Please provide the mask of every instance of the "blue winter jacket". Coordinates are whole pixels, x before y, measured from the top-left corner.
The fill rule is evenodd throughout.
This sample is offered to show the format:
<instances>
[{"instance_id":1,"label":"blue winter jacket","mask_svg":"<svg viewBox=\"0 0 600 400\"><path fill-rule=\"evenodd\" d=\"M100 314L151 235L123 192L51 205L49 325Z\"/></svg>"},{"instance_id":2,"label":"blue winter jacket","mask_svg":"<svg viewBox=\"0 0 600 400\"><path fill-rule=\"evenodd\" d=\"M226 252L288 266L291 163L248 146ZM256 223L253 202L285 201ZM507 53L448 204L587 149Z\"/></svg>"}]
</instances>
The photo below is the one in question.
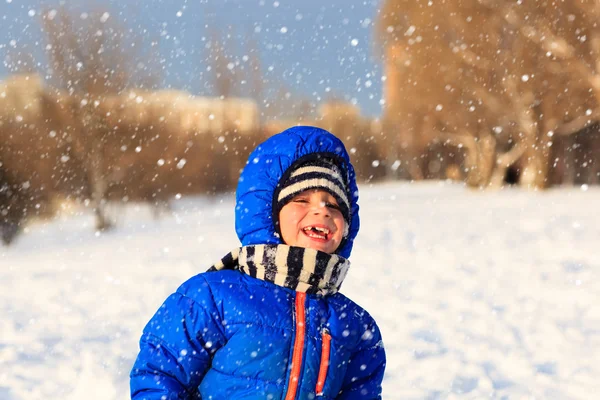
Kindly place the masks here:
<instances>
[{"instance_id":1,"label":"blue winter jacket","mask_svg":"<svg viewBox=\"0 0 600 400\"><path fill-rule=\"evenodd\" d=\"M140 342L140 352L131 372L131 395L133 399L277 399L380 399L385 362L385 354L379 329L370 314L340 293L324 296L301 293L231 270L200 273L186 282L165 301L144 329ZM358 197L354 172L342 142L326 131L312 127L294 127L270 138L253 152L241 176L236 195L236 231L243 245L281 243L273 216L273 194L277 184L286 171L295 161L316 153L325 153L339 157L347 169L353 196L349 237L336 252L347 259L359 228ZM292 360L302 367L292 369Z\"/></svg>"}]
</instances>

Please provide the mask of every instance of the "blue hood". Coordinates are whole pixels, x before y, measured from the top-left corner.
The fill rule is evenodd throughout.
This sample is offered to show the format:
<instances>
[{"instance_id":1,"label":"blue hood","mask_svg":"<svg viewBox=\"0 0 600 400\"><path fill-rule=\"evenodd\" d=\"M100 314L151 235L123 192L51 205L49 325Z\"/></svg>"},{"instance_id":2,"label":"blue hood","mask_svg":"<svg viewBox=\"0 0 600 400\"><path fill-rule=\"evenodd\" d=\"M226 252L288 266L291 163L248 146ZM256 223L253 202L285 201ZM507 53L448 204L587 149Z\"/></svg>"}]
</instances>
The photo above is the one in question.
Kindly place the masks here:
<instances>
[{"instance_id":1,"label":"blue hood","mask_svg":"<svg viewBox=\"0 0 600 400\"><path fill-rule=\"evenodd\" d=\"M257 147L250 155L247 163L240 177L236 193L236 232L243 246L258 244L282 244L273 213L273 197L278 184L289 168L301 159L326 155L338 159L347 174L351 205L349 234L335 253L348 259L360 224L359 220L358 191L355 172L350 162L348 154L341 140L325 130L309 126L295 126L271 137Z\"/></svg>"}]
</instances>

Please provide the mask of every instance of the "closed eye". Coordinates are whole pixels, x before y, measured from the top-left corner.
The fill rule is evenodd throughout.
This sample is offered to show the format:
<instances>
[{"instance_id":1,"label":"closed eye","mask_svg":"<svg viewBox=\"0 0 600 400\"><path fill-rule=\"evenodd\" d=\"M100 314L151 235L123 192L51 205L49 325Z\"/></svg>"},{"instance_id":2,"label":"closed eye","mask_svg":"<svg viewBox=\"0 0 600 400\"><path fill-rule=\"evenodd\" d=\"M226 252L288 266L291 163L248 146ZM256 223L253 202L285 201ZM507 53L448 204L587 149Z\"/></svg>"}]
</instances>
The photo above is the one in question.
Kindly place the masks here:
<instances>
[{"instance_id":1,"label":"closed eye","mask_svg":"<svg viewBox=\"0 0 600 400\"><path fill-rule=\"evenodd\" d=\"M339 205L332 203L326 203L326 207L334 209L339 211L342 209L339 206Z\"/></svg>"}]
</instances>

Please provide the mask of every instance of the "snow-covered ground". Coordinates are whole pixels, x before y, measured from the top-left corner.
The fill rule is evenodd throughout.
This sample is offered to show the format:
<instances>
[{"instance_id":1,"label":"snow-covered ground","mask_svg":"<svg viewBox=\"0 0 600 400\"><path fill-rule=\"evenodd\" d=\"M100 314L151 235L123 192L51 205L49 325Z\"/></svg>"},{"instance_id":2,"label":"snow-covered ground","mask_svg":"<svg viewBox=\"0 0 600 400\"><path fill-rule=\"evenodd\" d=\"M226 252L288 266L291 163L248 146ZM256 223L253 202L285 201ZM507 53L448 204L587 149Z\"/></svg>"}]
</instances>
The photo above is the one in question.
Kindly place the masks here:
<instances>
[{"instance_id":1,"label":"snow-covered ground","mask_svg":"<svg viewBox=\"0 0 600 400\"><path fill-rule=\"evenodd\" d=\"M351 259L353 264L342 291L370 311L382 328L388 359L384 388L384 399L593 399L600 390L600 189L560 189L536 194L512 189L495 192L475 192L447 183L387 184L361 187L362 227ZM190 276L202 271L238 244L233 228L233 199L230 195L213 198L191 198L175 201L174 214L155 221L146 206L130 206L122 216L118 230L96 236L91 215L65 216L52 222L34 224L11 248L0 248L0 400L69 399L128 399L128 374L137 352L137 341L145 323L169 293Z\"/></svg>"}]
</instances>

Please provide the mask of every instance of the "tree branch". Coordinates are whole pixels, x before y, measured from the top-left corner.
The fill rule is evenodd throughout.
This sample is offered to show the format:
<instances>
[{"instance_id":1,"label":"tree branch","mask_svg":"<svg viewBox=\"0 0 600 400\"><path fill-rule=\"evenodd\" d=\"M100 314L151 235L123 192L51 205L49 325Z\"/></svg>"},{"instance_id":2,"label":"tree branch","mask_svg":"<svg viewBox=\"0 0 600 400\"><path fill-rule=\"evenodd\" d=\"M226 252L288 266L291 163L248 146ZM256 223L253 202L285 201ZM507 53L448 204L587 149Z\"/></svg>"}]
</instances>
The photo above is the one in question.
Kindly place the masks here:
<instances>
[{"instance_id":1,"label":"tree branch","mask_svg":"<svg viewBox=\"0 0 600 400\"><path fill-rule=\"evenodd\" d=\"M595 109L588 115L577 117L570 121L562 124L555 130L554 134L561 136L568 136L576 133L600 120L600 109Z\"/></svg>"}]
</instances>

